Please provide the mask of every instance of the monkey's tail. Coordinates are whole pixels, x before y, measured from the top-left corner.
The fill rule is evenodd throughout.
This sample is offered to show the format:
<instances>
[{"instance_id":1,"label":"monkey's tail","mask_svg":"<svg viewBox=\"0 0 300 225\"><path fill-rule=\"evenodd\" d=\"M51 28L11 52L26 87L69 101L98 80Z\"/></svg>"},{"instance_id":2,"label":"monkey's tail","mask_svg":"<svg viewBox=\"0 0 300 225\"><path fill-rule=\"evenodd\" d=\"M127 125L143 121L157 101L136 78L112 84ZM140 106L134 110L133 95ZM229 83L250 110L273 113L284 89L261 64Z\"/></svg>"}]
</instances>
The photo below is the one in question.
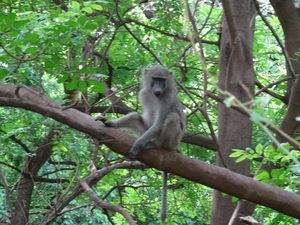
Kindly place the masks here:
<instances>
[{"instance_id":1,"label":"monkey's tail","mask_svg":"<svg viewBox=\"0 0 300 225\"><path fill-rule=\"evenodd\" d=\"M162 189L161 206L161 210L160 215L162 223L163 224L165 224L165 222L167 215L167 172L163 171L162 176Z\"/></svg>"}]
</instances>

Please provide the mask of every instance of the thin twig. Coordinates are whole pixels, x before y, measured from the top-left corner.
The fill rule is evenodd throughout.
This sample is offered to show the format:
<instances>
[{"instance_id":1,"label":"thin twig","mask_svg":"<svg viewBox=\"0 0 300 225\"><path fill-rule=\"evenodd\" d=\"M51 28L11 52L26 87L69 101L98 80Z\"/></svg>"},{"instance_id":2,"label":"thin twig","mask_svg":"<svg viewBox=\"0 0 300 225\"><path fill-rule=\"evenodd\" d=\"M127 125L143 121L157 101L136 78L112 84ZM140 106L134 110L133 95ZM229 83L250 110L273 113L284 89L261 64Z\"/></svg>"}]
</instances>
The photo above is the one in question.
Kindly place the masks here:
<instances>
[{"instance_id":1,"label":"thin twig","mask_svg":"<svg viewBox=\"0 0 300 225\"><path fill-rule=\"evenodd\" d=\"M80 180L80 184L81 186L92 200L96 203L97 206L102 208L105 209L117 212L123 215L130 225L136 225L136 223L133 218L125 209L118 205L116 205L106 202L102 199L99 198L92 190L86 182L85 180Z\"/></svg>"},{"instance_id":2,"label":"thin twig","mask_svg":"<svg viewBox=\"0 0 300 225\"><path fill-rule=\"evenodd\" d=\"M121 17L118 11L118 5L119 1L117 0L116 1L116 13L120 21L123 25L125 28L136 41L152 55L156 60L159 64L163 65L163 63L161 61L150 48L145 45L136 35L132 33L132 32L128 27Z\"/></svg>"},{"instance_id":3,"label":"thin twig","mask_svg":"<svg viewBox=\"0 0 300 225\"><path fill-rule=\"evenodd\" d=\"M294 79L294 77L290 76L288 77L286 77L284 78L269 84L266 86L265 86L256 92L255 95L256 96L261 93L264 92L269 88L273 86L289 80ZM296 77L298 76L297 74Z\"/></svg>"}]
</instances>

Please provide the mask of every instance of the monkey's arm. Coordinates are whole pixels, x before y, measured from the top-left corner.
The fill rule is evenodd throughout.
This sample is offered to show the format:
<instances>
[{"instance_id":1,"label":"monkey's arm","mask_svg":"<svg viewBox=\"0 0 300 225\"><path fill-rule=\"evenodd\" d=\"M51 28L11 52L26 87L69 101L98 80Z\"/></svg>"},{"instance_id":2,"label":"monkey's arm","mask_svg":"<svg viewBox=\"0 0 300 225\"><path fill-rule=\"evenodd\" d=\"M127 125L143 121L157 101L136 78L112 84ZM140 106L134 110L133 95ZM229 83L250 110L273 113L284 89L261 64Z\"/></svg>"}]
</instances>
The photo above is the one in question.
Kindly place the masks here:
<instances>
[{"instance_id":1,"label":"monkey's arm","mask_svg":"<svg viewBox=\"0 0 300 225\"><path fill-rule=\"evenodd\" d=\"M138 134L138 135L142 135L147 129L142 117L136 112L133 112L117 119L111 120L103 116L97 116L95 120L98 120L104 123L106 126L116 128L123 128L128 129Z\"/></svg>"}]
</instances>

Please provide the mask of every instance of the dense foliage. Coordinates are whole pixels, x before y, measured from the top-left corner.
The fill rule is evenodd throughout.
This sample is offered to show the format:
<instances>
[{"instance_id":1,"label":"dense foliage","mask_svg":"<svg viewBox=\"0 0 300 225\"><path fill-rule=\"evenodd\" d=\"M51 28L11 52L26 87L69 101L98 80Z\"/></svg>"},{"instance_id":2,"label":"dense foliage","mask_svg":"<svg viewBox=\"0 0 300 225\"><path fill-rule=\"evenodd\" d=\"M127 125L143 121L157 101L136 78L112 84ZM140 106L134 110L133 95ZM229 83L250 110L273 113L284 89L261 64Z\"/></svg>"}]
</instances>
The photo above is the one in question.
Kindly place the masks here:
<instances>
[{"instance_id":1,"label":"dense foliage","mask_svg":"<svg viewBox=\"0 0 300 225\"><path fill-rule=\"evenodd\" d=\"M287 109L286 92L287 88L285 58L274 35L283 40L282 28L270 5L261 8L269 26L258 16L252 19L255 26L253 49L253 57L256 86L252 101L245 104L235 100L233 96L218 87L218 77L223 8L217 1L174 1L170 0L156 1L109 1L105 0L87 1L19 1L3 0L0 4L0 77L2 84L23 85L32 88L33 92L51 99L67 108L72 107L94 117L100 112L113 119L134 110L142 111L137 99L141 71L147 66L161 63L173 70L180 85L179 96L184 106L188 121L187 133L210 138L218 132L218 104L224 102L217 97L220 92L226 97L224 104L244 110L254 124L251 146L245 149L234 149L230 157L235 158L236 163L251 159L251 173L256 175L255 179L298 194L299 152L293 144L283 143L278 147L274 146L276 139L268 128L273 127L277 131ZM92 137L43 114L34 113L18 107L0 107L0 114L0 219L4 223L9 223L21 191L18 187L21 176L27 176L34 181L33 191L30 198L29 224L127 224L126 220L122 214L99 207L86 193L75 195L79 182L91 174L96 167L104 175L91 189L103 201L123 207L138 224L159 224L159 215L161 188L161 171L147 167L113 167L124 160L123 156L112 151ZM169 224L210 224L212 207L213 190L203 185L170 174L168 184ZM215 148L182 142L180 153L210 164L215 164ZM263 224L298 224L296 220L269 208L258 206L252 216ZM29 175L31 159L39 154L45 145L51 145L51 154L44 164L33 175ZM261 161L280 165L270 172L258 170ZM190 7L201 42L197 41L186 7ZM62 209L53 216L56 207ZM270 31L270 26L275 30L275 34Z\"/></svg>"}]
</instances>

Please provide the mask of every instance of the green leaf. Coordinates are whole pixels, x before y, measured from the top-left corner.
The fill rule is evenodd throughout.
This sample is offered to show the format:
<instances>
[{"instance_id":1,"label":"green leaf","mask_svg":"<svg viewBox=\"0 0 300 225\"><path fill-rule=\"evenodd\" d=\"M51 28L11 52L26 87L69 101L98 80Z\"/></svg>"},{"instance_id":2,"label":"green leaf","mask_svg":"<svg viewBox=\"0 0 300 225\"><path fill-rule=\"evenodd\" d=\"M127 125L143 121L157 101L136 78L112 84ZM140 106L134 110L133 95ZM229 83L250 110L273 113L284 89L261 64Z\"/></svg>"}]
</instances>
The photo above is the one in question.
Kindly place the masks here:
<instances>
[{"instance_id":1,"label":"green leaf","mask_svg":"<svg viewBox=\"0 0 300 225\"><path fill-rule=\"evenodd\" d=\"M260 172L255 178L256 180L261 181L267 180L270 179L270 176L268 172L264 170L260 171Z\"/></svg>"},{"instance_id":2,"label":"green leaf","mask_svg":"<svg viewBox=\"0 0 300 225\"><path fill-rule=\"evenodd\" d=\"M84 74L82 73L87 74L92 74L98 71L99 69L100 68L91 67L88 67L81 69L76 72L76 74Z\"/></svg>"},{"instance_id":3,"label":"green leaf","mask_svg":"<svg viewBox=\"0 0 300 225\"><path fill-rule=\"evenodd\" d=\"M93 9L90 7L84 7L82 10L90 14L91 13L93 12Z\"/></svg>"},{"instance_id":4,"label":"green leaf","mask_svg":"<svg viewBox=\"0 0 300 225\"><path fill-rule=\"evenodd\" d=\"M68 148L67 148L64 146L60 145L60 149L64 152L68 152Z\"/></svg>"},{"instance_id":5,"label":"green leaf","mask_svg":"<svg viewBox=\"0 0 300 225\"><path fill-rule=\"evenodd\" d=\"M8 132L15 127L14 126L12 123L4 123L6 124L2 125L1 129L6 132Z\"/></svg>"},{"instance_id":6,"label":"green leaf","mask_svg":"<svg viewBox=\"0 0 300 225\"><path fill-rule=\"evenodd\" d=\"M8 14L5 18L5 20L4 20L6 24L11 26L12 24L13 26L13 22L14 23L16 18L16 14L15 13L12 13Z\"/></svg>"},{"instance_id":7,"label":"green leaf","mask_svg":"<svg viewBox=\"0 0 300 225\"><path fill-rule=\"evenodd\" d=\"M274 146L272 145L268 145L265 149L265 151L274 152L275 150Z\"/></svg>"},{"instance_id":8,"label":"green leaf","mask_svg":"<svg viewBox=\"0 0 300 225\"><path fill-rule=\"evenodd\" d=\"M30 47L26 49L26 52L31 54L34 55L36 54L38 50L37 47Z\"/></svg>"},{"instance_id":9,"label":"green leaf","mask_svg":"<svg viewBox=\"0 0 300 225\"><path fill-rule=\"evenodd\" d=\"M273 220L272 221L273 224L281 224L284 219L284 216L281 214L277 214Z\"/></svg>"},{"instance_id":10,"label":"green leaf","mask_svg":"<svg viewBox=\"0 0 300 225\"><path fill-rule=\"evenodd\" d=\"M5 20L6 14L2 12L0 12L0 20L1 22Z\"/></svg>"},{"instance_id":11,"label":"green leaf","mask_svg":"<svg viewBox=\"0 0 300 225\"><path fill-rule=\"evenodd\" d=\"M78 23L82 26L84 26L87 21L87 17L84 15L82 16L80 16L77 20Z\"/></svg>"},{"instance_id":12,"label":"green leaf","mask_svg":"<svg viewBox=\"0 0 300 225\"><path fill-rule=\"evenodd\" d=\"M228 194L227 194L222 192L221 194L223 198L224 197L228 196Z\"/></svg>"},{"instance_id":13,"label":"green leaf","mask_svg":"<svg viewBox=\"0 0 300 225\"><path fill-rule=\"evenodd\" d=\"M71 74L67 73L63 75L64 76L56 81L59 83L63 83L71 76L69 75Z\"/></svg>"},{"instance_id":14,"label":"green leaf","mask_svg":"<svg viewBox=\"0 0 300 225\"><path fill-rule=\"evenodd\" d=\"M87 90L87 88L88 86L86 81L80 81L82 80L78 81L78 86L77 86L79 91L82 92L86 92Z\"/></svg>"},{"instance_id":15,"label":"green leaf","mask_svg":"<svg viewBox=\"0 0 300 225\"><path fill-rule=\"evenodd\" d=\"M235 162L238 163L244 161L246 158L247 160L247 155L243 155L239 157L238 157Z\"/></svg>"},{"instance_id":16,"label":"green leaf","mask_svg":"<svg viewBox=\"0 0 300 225\"><path fill-rule=\"evenodd\" d=\"M59 149L58 145L53 145L52 150L54 152L58 151Z\"/></svg>"},{"instance_id":17,"label":"green leaf","mask_svg":"<svg viewBox=\"0 0 300 225\"><path fill-rule=\"evenodd\" d=\"M15 23L13 25L14 28L18 29L22 28L22 27L30 22L30 20L21 20L19 21L15 21Z\"/></svg>"},{"instance_id":18,"label":"green leaf","mask_svg":"<svg viewBox=\"0 0 300 225\"><path fill-rule=\"evenodd\" d=\"M66 83L65 86L67 90L70 90L77 89L78 81L78 79L72 79L71 82Z\"/></svg>"},{"instance_id":19,"label":"green leaf","mask_svg":"<svg viewBox=\"0 0 300 225\"><path fill-rule=\"evenodd\" d=\"M279 178L285 173L285 169L281 168L279 169L273 169L271 172L271 177L274 178Z\"/></svg>"},{"instance_id":20,"label":"green leaf","mask_svg":"<svg viewBox=\"0 0 300 225\"><path fill-rule=\"evenodd\" d=\"M5 69L0 69L0 79L4 78L5 77L9 74L9 71Z\"/></svg>"},{"instance_id":21,"label":"green leaf","mask_svg":"<svg viewBox=\"0 0 300 225\"><path fill-rule=\"evenodd\" d=\"M232 158L238 157L246 153L244 152L246 151L237 149L232 149L232 151L235 151L228 156Z\"/></svg>"},{"instance_id":22,"label":"green leaf","mask_svg":"<svg viewBox=\"0 0 300 225\"><path fill-rule=\"evenodd\" d=\"M94 30L99 26L95 23L86 23L85 28L89 30Z\"/></svg>"},{"instance_id":23,"label":"green leaf","mask_svg":"<svg viewBox=\"0 0 300 225\"><path fill-rule=\"evenodd\" d=\"M70 28L77 29L78 25L76 22L77 21L68 21L64 24L70 29Z\"/></svg>"},{"instance_id":24,"label":"green leaf","mask_svg":"<svg viewBox=\"0 0 300 225\"><path fill-rule=\"evenodd\" d=\"M239 198L232 196L231 199L232 202L236 202L240 199Z\"/></svg>"},{"instance_id":25,"label":"green leaf","mask_svg":"<svg viewBox=\"0 0 300 225\"><path fill-rule=\"evenodd\" d=\"M92 88L91 89L92 92L103 93L105 92L105 89L104 85L100 82L96 80L87 80L88 86Z\"/></svg>"},{"instance_id":26,"label":"green leaf","mask_svg":"<svg viewBox=\"0 0 300 225\"><path fill-rule=\"evenodd\" d=\"M0 24L0 31L4 32L8 30L9 26L5 24Z\"/></svg>"},{"instance_id":27,"label":"green leaf","mask_svg":"<svg viewBox=\"0 0 300 225\"><path fill-rule=\"evenodd\" d=\"M80 4L78 2L74 1L72 1L72 5L71 3L73 9L76 11L80 11Z\"/></svg>"},{"instance_id":28,"label":"green leaf","mask_svg":"<svg viewBox=\"0 0 300 225\"><path fill-rule=\"evenodd\" d=\"M35 33L32 33L28 35L27 38L28 41L33 44L36 43L39 38L39 35Z\"/></svg>"},{"instance_id":29,"label":"green leaf","mask_svg":"<svg viewBox=\"0 0 300 225\"><path fill-rule=\"evenodd\" d=\"M270 156L274 155L275 154L276 156L277 152L276 154L274 147L272 145L268 145L264 150L263 155L268 158L272 158Z\"/></svg>"},{"instance_id":30,"label":"green leaf","mask_svg":"<svg viewBox=\"0 0 300 225\"><path fill-rule=\"evenodd\" d=\"M9 45L11 47L17 46L21 46L24 45L24 40L16 40L12 41Z\"/></svg>"},{"instance_id":31,"label":"green leaf","mask_svg":"<svg viewBox=\"0 0 300 225\"><path fill-rule=\"evenodd\" d=\"M262 144L258 144L255 148L256 153L260 155L262 155L262 154L263 150L262 152L263 148Z\"/></svg>"},{"instance_id":32,"label":"green leaf","mask_svg":"<svg viewBox=\"0 0 300 225\"><path fill-rule=\"evenodd\" d=\"M103 10L103 7L101 5L95 4L91 4L90 7L96 10Z\"/></svg>"}]
</instances>

